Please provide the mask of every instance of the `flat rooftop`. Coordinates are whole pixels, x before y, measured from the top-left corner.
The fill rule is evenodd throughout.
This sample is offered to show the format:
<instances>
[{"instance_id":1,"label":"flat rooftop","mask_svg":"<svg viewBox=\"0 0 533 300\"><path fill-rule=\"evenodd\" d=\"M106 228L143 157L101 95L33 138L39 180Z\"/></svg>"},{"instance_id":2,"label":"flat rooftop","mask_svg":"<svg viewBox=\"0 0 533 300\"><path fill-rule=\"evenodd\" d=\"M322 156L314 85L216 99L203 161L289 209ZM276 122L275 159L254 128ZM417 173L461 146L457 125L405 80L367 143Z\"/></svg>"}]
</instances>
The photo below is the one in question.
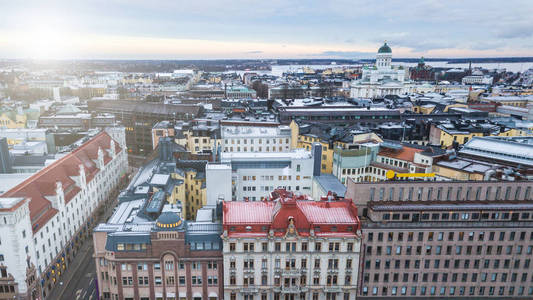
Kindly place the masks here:
<instances>
[{"instance_id":1,"label":"flat rooftop","mask_svg":"<svg viewBox=\"0 0 533 300\"><path fill-rule=\"evenodd\" d=\"M290 152L237 152L221 153L221 161L226 162L236 160L254 160L258 159L262 160L267 159L283 160L300 159L306 159L312 157L311 152L306 150L301 149L297 149Z\"/></svg>"}]
</instances>

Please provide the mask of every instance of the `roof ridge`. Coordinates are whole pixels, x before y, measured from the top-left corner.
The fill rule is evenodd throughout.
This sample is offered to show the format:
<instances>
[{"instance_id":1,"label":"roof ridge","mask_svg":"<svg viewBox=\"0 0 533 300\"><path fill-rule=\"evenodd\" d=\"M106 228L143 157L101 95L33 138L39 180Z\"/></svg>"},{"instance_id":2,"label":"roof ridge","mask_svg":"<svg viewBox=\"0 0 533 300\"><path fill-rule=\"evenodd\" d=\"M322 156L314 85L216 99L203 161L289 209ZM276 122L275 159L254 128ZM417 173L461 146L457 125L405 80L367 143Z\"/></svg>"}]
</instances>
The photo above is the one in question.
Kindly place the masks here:
<instances>
[{"instance_id":1,"label":"roof ridge","mask_svg":"<svg viewBox=\"0 0 533 300\"><path fill-rule=\"evenodd\" d=\"M107 135L112 139L107 132L103 131L93 137L87 142L82 145L73 151L40 170L25 180L9 190L4 193L0 195L0 198L8 196L13 194L19 191L34 181L39 178L47 172L54 169L59 166L63 166L60 164L73 157L75 153L85 148L94 141L98 138L103 135Z\"/></svg>"}]
</instances>

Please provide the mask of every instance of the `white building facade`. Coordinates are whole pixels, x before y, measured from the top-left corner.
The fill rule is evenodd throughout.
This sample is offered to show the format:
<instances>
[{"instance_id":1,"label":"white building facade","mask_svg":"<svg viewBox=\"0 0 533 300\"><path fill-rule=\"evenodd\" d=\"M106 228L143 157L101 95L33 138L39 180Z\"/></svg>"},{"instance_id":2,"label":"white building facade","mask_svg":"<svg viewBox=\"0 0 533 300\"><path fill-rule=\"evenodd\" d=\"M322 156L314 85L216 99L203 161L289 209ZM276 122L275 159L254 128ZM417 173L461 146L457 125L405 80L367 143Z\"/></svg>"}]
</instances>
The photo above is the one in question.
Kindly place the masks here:
<instances>
[{"instance_id":1,"label":"white building facade","mask_svg":"<svg viewBox=\"0 0 533 300\"><path fill-rule=\"evenodd\" d=\"M29 299L37 297L46 298L47 294L67 267L69 258L77 249L79 240L92 224L98 207L118 184L121 177L126 173L128 164L124 134L124 128L114 128L107 132L101 132L72 152L61 158L5 193L0 198L0 205L10 204L15 198L28 199L27 203L12 211L6 218L9 222L0 223L0 232L15 226L19 230L13 230L13 234L3 236L0 257L9 262L7 271L13 275L18 284L19 297ZM33 268L38 285L34 290L28 290L27 277ZM36 291L38 295L30 295ZM117 142L111 136L117 137Z\"/></svg>"},{"instance_id":2,"label":"white building facade","mask_svg":"<svg viewBox=\"0 0 533 300\"><path fill-rule=\"evenodd\" d=\"M232 200L241 201L246 199L252 201L259 201L265 198L268 193L278 188L283 188L289 191L306 194L311 194L314 160L310 152L302 149L298 149L290 152L263 153L221 153L221 162L227 164L231 165L232 173Z\"/></svg>"},{"instance_id":3,"label":"white building facade","mask_svg":"<svg viewBox=\"0 0 533 300\"><path fill-rule=\"evenodd\" d=\"M233 300L283 300L304 299L308 300L345 299L356 299L360 247L359 228L355 205L350 201L315 201L291 196L268 202L224 202L223 247L224 273L224 299Z\"/></svg>"},{"instance_id":4,"label":"white building facade","mask_svg":"<svg viewBox=\"0 0 533 300\"><path fill-rule=\"evenodd\" d=\"M291 139L291 129L287 126L245 126L225 125L221 127L221 135L222 139L221 148L223 152L286 152L290 151Z\"/></svg>"},{"instance_id":5,"label":"white building facade","mask_svg":"<svg viewBox=\"0 0 533 300\"><path fill-rule=\"evenodd\" d=\"M351 85L350 94L351 98L379 98L388 95L402 95L411 92L412 87L406 80L406 70L402 67L391 67L392 55L392 49L385 43L378 51L376 58L376 63L374 67L364 67L361 79L354 80Z\"/></svg>"},{"instance_id":6,"label":"white building facade","mask_svg":"<svg viewBox=\"0 0 533 300\"><path fill-rule=\"evenodd\" d=\"M462 78L462 84L469 85L475 84L484 85L492 85L493 81L493 77L492 76L484 75L473 75L469 76L466 76Z\"/></svg>"}]
</instances>

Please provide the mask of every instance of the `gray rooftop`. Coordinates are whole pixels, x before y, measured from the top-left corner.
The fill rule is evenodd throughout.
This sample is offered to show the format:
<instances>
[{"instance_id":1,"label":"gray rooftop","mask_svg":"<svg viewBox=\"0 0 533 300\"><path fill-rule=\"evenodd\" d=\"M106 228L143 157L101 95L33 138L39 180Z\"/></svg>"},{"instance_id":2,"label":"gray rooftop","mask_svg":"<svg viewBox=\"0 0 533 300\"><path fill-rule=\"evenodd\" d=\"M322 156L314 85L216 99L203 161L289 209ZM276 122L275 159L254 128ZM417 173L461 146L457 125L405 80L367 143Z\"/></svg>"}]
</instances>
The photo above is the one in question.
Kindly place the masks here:
<instances>
[{"instance_id":1,"label":"gray rooftop","mask_svg":"<svg viewBox=\"0 0 533 300\"><path fill-rule=\"evenodd\" d=\"M497 160L510 162L529 166L533 166L533 145L489 137L474 137L473 139L467 142L459 152L460 154L464 154Z\"/></svg>"},{"instance_id":2,"label":"gray rooftop","mask_svg":"<svg viewBox=\"0 0 533 300\"><path fill-rule=\"evenodd\" d=\"M330 191L337 194L339 196L343 198L346 192L346 186L341 183L338 179L338 178L331 174L323 174L319 176L315 176L314 178L322 188L324 191L328 192Z\"/></svg>"}]
</instances>

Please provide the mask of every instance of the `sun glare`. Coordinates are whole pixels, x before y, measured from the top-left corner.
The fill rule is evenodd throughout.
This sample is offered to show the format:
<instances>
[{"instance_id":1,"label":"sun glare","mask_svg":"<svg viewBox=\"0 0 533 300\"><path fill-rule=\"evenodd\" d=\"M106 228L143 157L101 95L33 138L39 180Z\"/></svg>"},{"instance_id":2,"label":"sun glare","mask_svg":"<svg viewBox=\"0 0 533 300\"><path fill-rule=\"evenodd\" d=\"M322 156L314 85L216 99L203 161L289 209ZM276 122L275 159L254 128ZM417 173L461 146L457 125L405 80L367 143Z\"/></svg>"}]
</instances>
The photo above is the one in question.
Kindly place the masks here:
<instances>
[{"instance_id":1,"label":"sun glare","mask_svg":"<svg viewBox=\"0 0 533 300\"><path fill-rule=\"evenodd\" d=\"M68 36L64 31L58 30L55 28L43 26L35 27L33 31L29 33L28 53L31 58L36 59L61 59L67 57L69 53Z\"/></svg>"},{"instance_id":2,"label":"sun glare","mask_svg":"<svg viewBox=\"0 0 533 300\"><path fill-rule=\"evenodd\" d=\"M38 60L61 59L72 57L72 39L73 35L66 19L59 19L56 17L35 14L31 12L19 17L27 22L22 24L17 31L11 33L14 42L17 46L18 52L18 56Z\"/></svg>"}]
</instances>

